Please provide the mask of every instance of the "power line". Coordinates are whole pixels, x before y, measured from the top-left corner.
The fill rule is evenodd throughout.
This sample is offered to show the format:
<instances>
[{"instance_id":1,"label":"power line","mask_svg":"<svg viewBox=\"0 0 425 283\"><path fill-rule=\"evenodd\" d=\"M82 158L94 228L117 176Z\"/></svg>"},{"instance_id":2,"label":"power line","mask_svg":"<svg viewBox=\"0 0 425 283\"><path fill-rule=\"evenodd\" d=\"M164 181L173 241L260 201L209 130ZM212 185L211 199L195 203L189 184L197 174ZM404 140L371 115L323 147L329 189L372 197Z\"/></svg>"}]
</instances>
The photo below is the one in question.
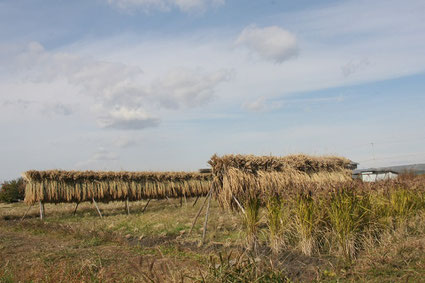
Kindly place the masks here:
<instances>
[{"instance_id":1,"label":"power line","mask_svg":"<svg viewBox=\"0 0 425 283\"><path fill-rule=\"evenodd\" d=\"M387 140L375 142L373 142L374 145L393 144L407 143L411 143L425 141L425 137L417 139L413 139L393 140ZM347 147L341 148L344 150L348 150L363 147L369 146L372 143L368 142L370 143L363 143L354 145Z\"/></svg>"}]
</instances>

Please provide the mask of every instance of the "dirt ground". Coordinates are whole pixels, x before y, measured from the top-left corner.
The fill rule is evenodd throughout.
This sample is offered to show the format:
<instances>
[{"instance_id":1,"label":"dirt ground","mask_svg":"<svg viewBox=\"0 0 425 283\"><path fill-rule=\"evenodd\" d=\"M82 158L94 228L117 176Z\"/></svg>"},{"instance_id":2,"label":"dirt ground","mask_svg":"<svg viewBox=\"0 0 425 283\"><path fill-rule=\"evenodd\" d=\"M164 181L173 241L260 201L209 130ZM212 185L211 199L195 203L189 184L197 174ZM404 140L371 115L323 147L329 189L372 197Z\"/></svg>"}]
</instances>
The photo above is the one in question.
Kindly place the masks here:
<instances>
[{"instance_id":1,"label":"dirt ground","mask_svg":"<svg viewBox=\"0 0 425 283\"><path fill-rule=\"evenodd\" d=\"M208 228L208 243L200 247L200 242L202 231L203 214L199 219L192 234L187 235L200 204L193 207L193 199L180 206L178 201L152 201L144 213L141 212L145 203L131 203L131 215L125 215L123 203L99 204L103 215L102 220L90 203L81 204L74 217L73 212L73 204L46 204L46 216L44 221L39 220L38 207L32 207L28 215L21 221L27 207L23 204L2 205L0 224L0 267L3 280L19 281L68 282L97 281L107 282L122 281L179 281L190 281L203 279L201 273L206 269L210 254L227 246L237 250L239 234L234 224L238 222L238 215L228 215L227 219L233 220L231 225L224 225L226 216L216 213L219 209L213 205Z\"/></svg>"},{"instance_id":2,"label":"dirt ground","mask_svg":"<svg viewBox=\"0 0 425 283\"><path fill-rule=\"evenodd\" d=\"M46 216L44 222L39 219L38 206L32 207L25 219L21 219L27 209L26 204L0 204L0 282L206 282L244 282L235 280L225 280L216 273L217 266L221 267L219 257L226 257L230 263L247 255L242 228L242 219L239 214L224 211L213 201L207 231L207 237L205 245L200 245L204 215L203 213L189 236L189 231L196 213L202 203L202 199L193 207L193 200L188 200L180 207L179 200L171 200L151 201L145 212L141 212L146 202L131 203L131 215L126 215L123 203L119 202L99 205L103 215L101 220L92 204L84 203L79 206L76 215L73 215L75 204L46 204ZM365 251L352 266L347 266L325 256L303 256L299 252L289 250L272 257L267 247L261 247L255 261L263 262L282 272L293 282L321 281L352 281L417 282L425 278L425 217L418 217L418 228L414 233L394 235L385 239L378 249ZM211 277L212 268L216 274Z\"/></svg>"}]
</instances>

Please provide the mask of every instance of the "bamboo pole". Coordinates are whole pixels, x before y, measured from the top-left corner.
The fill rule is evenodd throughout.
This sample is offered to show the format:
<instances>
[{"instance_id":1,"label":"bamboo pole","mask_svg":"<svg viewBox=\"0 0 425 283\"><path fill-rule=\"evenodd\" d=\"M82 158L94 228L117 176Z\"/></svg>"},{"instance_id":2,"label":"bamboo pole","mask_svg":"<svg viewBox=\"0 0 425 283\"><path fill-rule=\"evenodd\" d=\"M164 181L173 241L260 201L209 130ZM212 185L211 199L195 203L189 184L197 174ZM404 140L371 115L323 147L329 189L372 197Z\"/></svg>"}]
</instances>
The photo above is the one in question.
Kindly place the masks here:
<instances>
[{"instance_id":1,"label":"bamboo pole","mask_svg":"<svg viewBox=\"0 0 425 283\"><path fill-rule=\"evenodd\" d=\"M42 221L45 217L45 210L44 203L41 201L39 201L40 207L40 218Z\"/></svg>"},{"instance_id":2,"label":"bamboo pole","mask_svg":"<svg viewBox=\"0 0 425 283\"><path fill-rule=\"evenodd\" d=\"M26 216L33 205L34 204L31 204L26 211L22 217L20 221L24 221L23 220Z\"/></svg>"},{"instance_id":3,"label":"bamboo pole","mask_svg":"<svg viewBox=\"0 0 425 283\"><path fill-rule=\"evenodd\" d=\"M207 205L205 218L203 230L202 240L202 244L204 244L206 235L208 219L209 216L210 206L212 194L211 193L208 199L208 203Z\"/></svg>"},{"instance_id":4,"label":"bamboo pole","mask_svg":"<svg viewBox=\"0 0 425 283\"><path fill-rule=\"evenodd\" d=\"M79 202L77 202L76 206L73 212L73 215L75 215L78 207L79 206Z\"/></svg>"},{"instance_id":5,"label":"bamboo pole","mask_svg":"<svg viewBox=\"0 0 425 283\"><path fill-rule=\"evenodd\" d=\"M151 200L152 199L148 199L148 200L142 211L142 213L145 211L148 205Z\"/></svg>"},{"instance_id":6,"label":"bamboo pole","mask_svg":"<svg viewBox=\"0 0 425 283\"><path fill-rule=\"evenodd\" d=\"M211 189L208 193L203 203L198 211L198 212L194 220L189 233L190 235L192 231L203 208L204 207L207 200L209 196L212 192L212 187Z\"/></svg>"},{"instance_id":7,"label":"bamboo pole","mask_svg":"<svg viewBox=\"0 0 425 283\"><path fill-rule=\"evenodd\" d=\"M101 219L102 217L102 215L100 210L94 198L92 198L93 203L95 206L100 217Z\"/></svg>"},{"instance_id":8,"label":"bamboo pole","mask_svg":"<svg viewBox=\"0 0 425 283\"><path fill-rule=\"evenodd\" d=\"M192 206L195 206L197 202L200 197L201 196L197 196L195 201Z\"/></svg>"},{"instance_id":9,"label":"bamboo pole","mask_svg":"<svg viewBox=\"0 0 425 283\"><path fill-rule=\"evenodd\" d=\"M243 213L244 214L246 214L244 209L240 203L236 198L235 196L232 196L235 201Z\"/></svg>"}]
</instances>

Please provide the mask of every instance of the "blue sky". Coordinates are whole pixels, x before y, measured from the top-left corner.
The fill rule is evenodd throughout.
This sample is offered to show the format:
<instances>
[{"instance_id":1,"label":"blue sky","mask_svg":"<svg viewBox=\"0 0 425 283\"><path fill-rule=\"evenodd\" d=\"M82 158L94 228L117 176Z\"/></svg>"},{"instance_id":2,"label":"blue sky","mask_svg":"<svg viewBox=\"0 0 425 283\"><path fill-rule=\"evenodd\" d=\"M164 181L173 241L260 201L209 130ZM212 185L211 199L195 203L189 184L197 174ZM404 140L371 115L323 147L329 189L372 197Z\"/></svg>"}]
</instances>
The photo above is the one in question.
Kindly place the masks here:
<instances>
[{"instance_id":1,"label":"blue sky","mask_svg":"<svg viewBox=\"0 0 425 283\"><path fill-rule=\"evenodd\" d=\"M22 171L31 169L106 170L195 170L204 167L212 154L242 153L283 155L297 153L342 155L360 163L360 167L383 166L425 162L425 20L425 2L420 0L334 1L162 0L86 0L66 1L32 0L12 1L2 0L0 4L0 113L1 148L0 180L18 177Z\"/></svg>"}]
</instances>

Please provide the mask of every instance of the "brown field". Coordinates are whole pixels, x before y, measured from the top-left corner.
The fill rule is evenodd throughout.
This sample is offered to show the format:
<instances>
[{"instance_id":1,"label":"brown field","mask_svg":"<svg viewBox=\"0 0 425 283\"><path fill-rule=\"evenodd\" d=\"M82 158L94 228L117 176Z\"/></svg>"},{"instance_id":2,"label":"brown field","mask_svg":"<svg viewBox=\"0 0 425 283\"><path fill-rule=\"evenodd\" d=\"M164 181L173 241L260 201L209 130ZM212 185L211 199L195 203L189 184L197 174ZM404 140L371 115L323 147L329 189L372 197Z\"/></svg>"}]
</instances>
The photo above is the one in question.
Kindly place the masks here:
<instances>
[{"instance_id":1,"label":"brown field","mask_svg":"<svg viewBox=\"0 0 425 283\"><path fill-rule=\"evenodd\" d=\"M131 203L131 215L125 215L124 202L113 202L99 205L104 217L100 219L93 205L87 202L80 205L74 217L73 212L75 204L46 204L46 221L39 220L38 206L33 206L25 219L20 221L27 208L26 204L0 204L0 282L247 282L282 282L286 281L301 282L311 281L330 282L345 281L418 282L425 278L425 214L423 210L409 216L408 220L393 229L382 231L378 243L365 243L366 248L362 249L353 261L348 262L330 253L315 253L309 256L303 254L299 249L289 246L272 255L268 245L266 213L262 213L258 225L258 248L255 253L246 249L246 234L242 228L244 220L241 213L221 209L216 201L212 201L206 242L203 246L199 245L202 234L203 213L191 235L187 235L192 222L203 201L202 197L193 208L194 199L188 199L180 208L180 200L152 200L145 212L141 212L145 201Z\"/></svg>"}]
</instances>

